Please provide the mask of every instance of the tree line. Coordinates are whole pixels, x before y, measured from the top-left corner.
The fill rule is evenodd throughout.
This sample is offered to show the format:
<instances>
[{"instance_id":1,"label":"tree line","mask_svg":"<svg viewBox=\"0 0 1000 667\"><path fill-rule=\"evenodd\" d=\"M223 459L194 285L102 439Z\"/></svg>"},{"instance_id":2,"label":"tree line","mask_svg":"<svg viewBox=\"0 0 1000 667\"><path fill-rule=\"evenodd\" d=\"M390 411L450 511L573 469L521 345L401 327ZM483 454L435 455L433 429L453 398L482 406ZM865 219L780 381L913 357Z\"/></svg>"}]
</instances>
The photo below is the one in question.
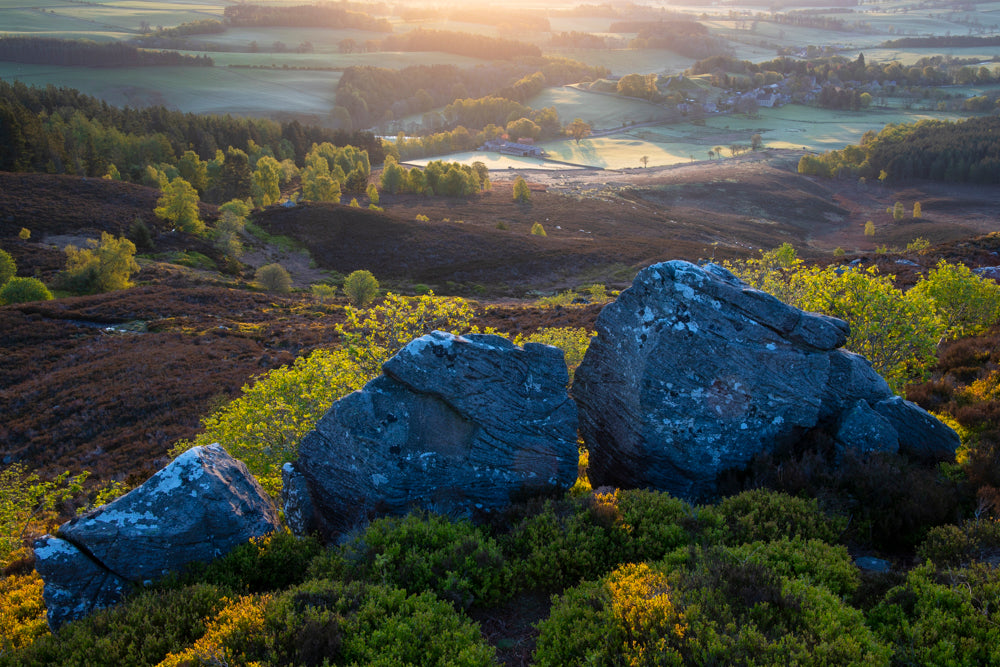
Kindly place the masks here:
<instances>
[{"instance_id":1,"label":"tree line","mask_svg":"<svg viewBox=\"0 0 1000 667\"><path fill-rule=\"evenodd\" d=\"M149 51L121 42L98 43L90 40L74 40L43 37L11 36L0 38L0 61L47 65L106 67L145 66L214 66L213 60L207 56L190 56L171 51Z\"/></svg>"},{"instance_id":2,"label":"tree line","mask_svg":"<svg viewBox=\"0 0 1000 667\"><path fill-rule=\"evenodd\" d=\"M801 158L798 169L803 174L830 177L863 177L867 179L890 180L926 179L940 181L985 184L1000 184L1000 117L986 116L955 122L932 120L924 120L912 124L888 125L877 134L871 131L865 134L859 145L817 156L806 155Z\"/></svg>"},{"instance_id":3,"label":"tree line","mask_svg":"<svg viewBox=\"0 0 1000 667\"><path fill-rule=\"evenodd\" d=\"M0 170L75 174L86 176L105 176L112 164L123 179L141 183L147 165L164 163L175 165L188 150L203 160L214 160L218 152L232 147L252 151L254 145L281 160L289 160L301 166L312 145L326 142L338 146L353 145L368 153L372 161L379 163L385 159L381 141L370 133L342 131L303 125L296 121L280 123L266 119L189 114L158 107L120 109L72 89L52 87L38 88L15 82L0 81L0 142L5 148L0 154Z\"/></svg>"},{"instance_id":4,"label":"tree line","mask_svg":"<svg viewBox=\"0 0 1000 667\"><path fill-rule=\"evenodd\" d=\"M388 20L346 8L343 3L314 5L282 6L243 4L228 5L223 12L227 23L234 26L298 27L346 29L355 29L379 32L392 32L392 27Z\"/></svg>"}]
</instances>

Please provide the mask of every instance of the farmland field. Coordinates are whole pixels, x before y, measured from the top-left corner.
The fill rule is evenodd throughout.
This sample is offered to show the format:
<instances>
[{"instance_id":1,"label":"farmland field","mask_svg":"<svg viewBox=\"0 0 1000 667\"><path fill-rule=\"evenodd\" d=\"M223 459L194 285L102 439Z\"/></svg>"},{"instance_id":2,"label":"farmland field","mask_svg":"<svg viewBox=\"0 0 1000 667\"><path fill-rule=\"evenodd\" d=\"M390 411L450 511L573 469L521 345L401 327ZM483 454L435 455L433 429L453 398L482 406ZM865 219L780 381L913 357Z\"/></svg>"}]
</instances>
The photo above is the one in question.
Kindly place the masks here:
<instances>
[{"instance_id":1,"label":"farmland field","mask_svg":"<svg viewBox=\"0 0 1000 667\"><path fill-rule=\"evenodd\" d=\"M616 128L633 123L664 120L672 117L675 113L661 106L639 100L621 97L614 95L585 91L569 86L556 88L548 88L528 101L528 105L536 109L554 106L564 123L580 117L591 125L595 130Z\"/></svg>"}]
</instances>

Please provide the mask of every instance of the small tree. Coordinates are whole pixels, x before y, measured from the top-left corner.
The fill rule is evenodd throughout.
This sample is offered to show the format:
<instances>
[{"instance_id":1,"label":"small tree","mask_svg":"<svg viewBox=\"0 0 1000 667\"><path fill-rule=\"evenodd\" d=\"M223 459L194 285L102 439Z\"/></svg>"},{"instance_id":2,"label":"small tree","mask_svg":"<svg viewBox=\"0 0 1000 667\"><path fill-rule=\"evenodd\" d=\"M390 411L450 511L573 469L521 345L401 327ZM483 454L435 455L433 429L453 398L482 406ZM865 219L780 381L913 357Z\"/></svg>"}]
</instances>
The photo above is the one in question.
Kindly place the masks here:
<instances>
[{"instance_id":1,"label":"small tree","mask_svg":"<svg viewBox=\"0 0 1000 667\"><path fill-rule=\"evenodd\" d=\"M523 177L519 176L515 180L513 187L513 199L518 202L529 202L531 197L529 188Z\"/></svg>"},{"instance_id":2,"label":"small tree","mask_svg":"<svg viewBox=\"0 0 1000 667\"><path fill-rule=\"evenodd\" d=\"M336 292L336 288L335 286L323 283L318 283L311 285L311 294L319 303L324 304L331 302L335 296Z\"/></svg>"},{"instance_id":3,"label":"small tree","mask_svg":"<svg viewBox=\"0 0 1000 667\"><path fill-rule=\"evenodd\" d=\"M103 231L100 242L88 239L88 248L80 249L71 245L64 248L67 255L67 268L61 279L69 290L81 292L103 292L130 287L129 277L140 269L134 258L136 250L135 245L127 238L118 238Z\"/></svg>"},{"instance_id":4,"label":"small tree","mask_svg":"<svg viewBox=\"0 0 1000 667\"><path fill-rule=\"evenodd\" d=\"M591 135L592 131L591 125L579 118L575 118L571 123L566 126L565 131L566 134L574 139L577 144L579 144L580 140Z\"/></svg>"},{"instance_id":5,"label":"small tree","mask_svg":"<svg viewBox=\"0 0 1000 667\"><path fill-rule=\"evenodd\" d=\"M22 227L19 232L18 236L20 240L25 241L29 240L31 236L31 231L26 228Z\"/></svg>"},{"instance_id":6,"label":"small tree","mask_svg":"<svg viewBox=\"0 0 1000 667\"><path fill-rule=\"evenodd\" d=\"M16 275L17 268L14 260L10 254L0 248L0 285L3 285Z\"/></svg>"},{"instance_id":7,"label":"small tree","mask_svg":"<svg viewBox=\"0 0 1000 667\"><path fill-rule=\"evenodd\" d=\"M146 250L151 250L155 247L151 231L144 221L141 217L136 217L130 226L129 231L129 237L133 242L137 249Z\"/></svg>"},{"instance_id":8,"label":"small tree","mask_svg":"<svg viewBox=\"0 0 1000 667\"><path fill-rule=\"evenodd\" d=\"M546 232L543 226L539 223L535 222L531 229L531 234L534 235L543 237L547 236Z\"/></svg>"},{"instance_id":9,"label":"small tree","mask_svg":"<svg viewBox=\"0 0 1000 667\"><path fill-rule=\"evenodd\" d=\"M864 231L865 236L874 237L875 233L875 226L872 220L868 220L865 224Z\"/></svg>"},{"instance_id":10,"label":"small tree","mask_svg":"<svg viewBox=\"0 0 1000 667\"><path fill-rule=\"evenodd\" d=\"M357 270L348 275L344 283L343 288L345 294L353 305L357 307L362 307L372 302L378 296L379 284L373 274L366 270Z\"/></svg>"},{"instance_id":11,"label":"small tree","mask_svg":"<svg viewBox=\"0 0 1000 667\"><path fill-rule=\"evenodd\" d=\"M290 275L287 270L278 263L272 263L259 267L255 273L256 280L268 291L282 294L286 294L290 292L292 283Z\"/></svg>"},{"instance_id":12,"label":"small tree","mask_svg":"<svg viewBox=\"0 0 1000 667\"><path fill-rule=\"evenodd\" d=\"M894 221L898 221L902 220L905 216L905 210L902 202L897 201L894 205L892 210L892 214Z\"/></svg>"},{"instance_id":13,"label":"small tree","mask_svg":"<svg viewBox=\"0 0 1000 667\"><path fill-rule=\"evenodd\" d=\"M163 193L157 202L157 207L153 210L157 216L166 220L182 231L201 236L205 231L205 226L199 217L198 208L199 198L196 190L186 181L178 176L163 187Z\"/></svg>"},{"instance_id":14,"label":"small tree","mask_svg":"<svg viewBox=\"0 0 1000 667\"><path fill-rule=\"evenodd\" d=\"M645 169L648 165L649 158L647 155L643 155L640 159Z\"/></svg>"},{"instance_id":15,"label":"small tree","mask_svg":"<svg viewBox=\"0 0 1000 667\"><path fill-rule=\"evenodd\" d=\"M922 204L918 201L914 202L912 216L914 219L918 219L922 217Z\"/></svg>"},{"instance_id":16,"label":"small tree","mask_svg":"<svg viewBox=\"0 0 1000 667\"><path fill-rule=\"evenodd\" d=\"M942 259L926 278L920 280L908 294L928 300L944 324L946 337L952 339L981 333L1000 320L1000 285L976 275L964 264L950 264Z\"/></svg>"},{"instance_id":17,"label":"small tree","mask_svg":"<svg viewBox=\"0 0 1000 667\"><path fill-rule=\"evenodd\" d=\"M30 277L13 277L0 288L0 305L48 300L53 298L51 293L41 281Z\"/></svg>"},{"instance_id":18,"label":"small tree","mask_svg":"<svg viewBox=\"0 0 1000 667\"><path fill-rule=\"evenodd\" d=\"M762 148L763 144L762 136L758 133L756 133L751 136L751 147L754 152Z\"/></svg>"},{"instance_id":19,"label":"small tree","mask_svg":"<svg viewBox=\"0 0 1000 667\"><path fill-rule=\"evenodd\" d=\"M380 203L379 193L377 187L373 182L367 186L366 193L369 199L370 204L377 205Z\"/></svg>"}]
</instances>

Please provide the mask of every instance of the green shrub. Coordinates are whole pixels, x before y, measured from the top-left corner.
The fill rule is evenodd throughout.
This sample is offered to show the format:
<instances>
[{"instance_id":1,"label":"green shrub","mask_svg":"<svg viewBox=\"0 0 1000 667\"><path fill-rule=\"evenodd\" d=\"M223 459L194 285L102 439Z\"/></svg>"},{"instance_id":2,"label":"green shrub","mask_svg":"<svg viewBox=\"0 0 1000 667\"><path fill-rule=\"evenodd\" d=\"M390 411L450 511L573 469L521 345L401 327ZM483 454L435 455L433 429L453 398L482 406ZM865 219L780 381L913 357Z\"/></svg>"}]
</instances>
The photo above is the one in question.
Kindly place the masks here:
<instances>
[{"instance_id":1,"label":"green shrub","mask_svg":"<svg viewBox=\"0 0 1000 667\"><path fill-rule=\"evenodd\" d=\"M938 574L932 564L928 564L911 570L904 585L894 588L887 593L883 602L869 612L869 624L880 637L895 646L894 665L947 665L968 666L1000 664L1000 605L995 604L1000 595L1000 570L984 564Z\"/></svg>"},{"instance_id":2,"label":"green shrub","mask_svg":"<svg viewBox=\"0 0 1000 667\"><path fill-rule=\"evenodd\" d=\"M964 522L959 526L945 524L931 528L926 538L917 549L917 556L920 561L931 560L936 566L956 566L969 563L979 558L983 552L994 553L1000 548L1000 522L987 519L977 519Z\"/></svg>"},{"instance_id":3,"label":"green shrub","mask_svg":"<svg viewBox=\"0 0 1000 667\"><path fill-rule=\"evenodd\" d=\"M829 516L821 511L815 499L796 498L783 493L764 489L755 489L724 499L718 504L717 509L725 518L729 527L728 543L735 544L797 537L804 540L814 539L832 543L837 541L847 526L846 518Z\"/></svg>"},{"instance_id":4,"label":"green shrub","mask_svg":"<svg viewBox=\"0 0 1000 667\"><path fill-rule=\"evenodd\" d=\"M513 185L512 192L514 201L520 202L524 203L530 201L531 195L529 187L523 177L517 176Z\"/></svg>"},{"instance_id":5,"label":"green shrub","mask_svg":"<svg viewBox=\"0 0 1000 667\"><path fill-rule=\"evenodd\" d=\"M274 597L244 598L222 613L200 643L169 661L168 665L192 664L184 660L197 660L193 664L218 665L221 657L227 664L328 665L469 665L493 665L493 649L486 644L475 624L459 615L452 606L428 593L410 596L400 589L324 580L312 580Z\"/></svg>"},{"instance_id":6,"label":"green shrub","mask_svg":"<svg viewBox=\"0 0 1000 667\"><path fill-rule=\"evenodd\" d=\"M829 544L820 540L783 537L777 540L748 543L730 549L730 553L746 562L760 564L785 579L802 579L810 584L823 586L842 598L853 596L860 584L860 576L845 546Z\"/></svg>"},{"instance_id":7,"label":"green shrub","mask_svg":"<svg viewBox=\"0 0 1000 667\"><path fill-rule=\"evenodd\" d=\"M91 666L156 665L170 653L183 649L204 634L206 619L218 613L227 603L220 588L204 584L174 590L141 592L112 608L96 612L85 618L62 627L57 634L40 637L31 645L11 656L8 665L86 665Z\"/></svg>"},{"instance_id":8,"label":"green shrub","mask_svg":"<svg viewBox=\"0 0 1000 667\"><path fill-rule=\"evenodd\" d=\"M282 294L288 294L291 290L292 282L291 277L288 271L278 263L272 263L259 267L255 273L255 278L267 291Z\"/></svg>"},{"instance_id":9,"label":"green shrub","mask_svg":"<svg viewBox=\"0 0 1000 667\"><path fill-rule=\"evenodd\" d=\"M532 226L530 234L544 237L548 236L543 226L539 223L535 222Z\"/></svg>"},{"instance_id":10,"label":"green shrub","mask_svg":"<svg viewBox=\"0 0 1000 667\"><path fill-rule=\"evenodd\" d=\"M716 548L706 551L695 548L672 559L671 565L626 565L599 582L587 582L556 597L549 618L538 625L540 630L535 658L540 665L593 664L657 665L662 664L743 664L766 665L889 664L890 650L866 627L863 615L823 586L815 586L803 578L783 578L767 566L746 560L744 554Z\"/></svg>"},{"instance_id":11,"label":"green shrub","mask_svg":"<svg viewBox=\"0 0 1000 667\"><path fill-rule=\"evenodd\" d=\"M377 582L401 588L412 594L430 591L462 608L495 604L508 594L507 568L499 548L494 540L467 521L453 522L444 517L432 514L413 514L400 518L384 518L375 521L362 533L336 551L318 558L311 568L311 577L338 577Z\"/></svg>"},{"instance_id":12,"label":"green shrub","mask_svg":"<svg viewBox=\"0 0 1000 667\"><path fill-rule=\"evenodd\" d=\"M312 297L322 304L330 303L334 299L337 287L323 283L316 283L311 286Z\"/></svg>"},{"instance_id":13,"label":"green shrub","mask_svg":"<svg viewBox=\"0 0 1000 667\"><path fill-rule=\"evenodd\" d=\"M149 251L154 249L154 242L151 230L141 217L136 217L130 226L129 230L128 237L134 244L138 250Z\"/></svg>"},{"instance_id":14,"label":"green shrub","mask_svg":"<svg viewBox=\"0 0 1000 667\"><path fill-rule=\"evenodd\" d=\"M99 293L131 287L130 276L140 269L134 258L136 247L128 238L119 238L102 231L100 242L88 239L88 247L83 250L70 245L65 248L67 256L66 271L62 274L60 281L66 289L83 293Z\"/></svg>"},{"instance_id":15,"label":"green shrub","mask_svg":"<svg viewBox=\"0 0 1000 667\"><path fill-rule=\"evenodd\" d=\"M556 328L543 328L527 336L516 336L514 342L522 347L526 342L539 343L557 347L563 351L569 374L569 380L571 384L575 370L581 363L590 343L593 333L583 328L560 327Z\"/></svg>"},{"instance_id":16,"label":"green shrub","mask_svg":"<svg viewBox=\"0 0 1000 667\"><path fill-rule=\"evenodd\" d=\"M0 305L50 300L54 297L41 280L29 277L13 277L0 287Z\"/></svg>"},{"instance_id":17,"label":"green shrub","mask_svg":"<svg viewBox=\"0 0 1000 667\"><path fill-rule=\"evenodd\" d=\"M2 249L0 249L0 286L5 284L16 275L17 268L15 261L9 253Z\"/></svg>"},{"instance_id":18,"label":"green shrub","mask_svg":"<svg viewBox=\"0 0 1000 667\"><path fill-rule=\"evenodd\" d=\"M223 587L239 593L258 593L284 589L304 582L309 563L321 554L323 548L314 537L299 538L286 531L278 531L251 541L232 550L229 554L208 564L196 564L178 579L188 583L204 583Z\"/></svg>"},{"instance_id":19,"label":"green shrub","mask_svg":"<svg viewBox=\"0 0 1000 667\"><path fill-rule=\"evenodd\" d=\"M363 270L357 270L348 275L344 282L343 289L345 294L353 305L357 307L362 307L372 302L378 296L379 284L376 278L369 271Z\"/></svg>"}]
</instances>

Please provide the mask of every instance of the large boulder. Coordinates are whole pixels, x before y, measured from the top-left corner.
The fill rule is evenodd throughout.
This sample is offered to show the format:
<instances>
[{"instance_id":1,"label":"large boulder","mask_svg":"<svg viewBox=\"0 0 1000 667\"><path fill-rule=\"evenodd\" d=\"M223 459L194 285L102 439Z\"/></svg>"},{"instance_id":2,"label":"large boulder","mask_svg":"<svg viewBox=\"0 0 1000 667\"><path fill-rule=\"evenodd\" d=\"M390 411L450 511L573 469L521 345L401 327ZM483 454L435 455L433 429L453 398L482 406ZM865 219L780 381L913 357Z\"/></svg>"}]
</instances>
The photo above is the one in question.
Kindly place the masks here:
<instances>
[{"instance_id":1,"label":"large boulder","mask_svg":"<svg viewBox=\"0 0 1000 667\"><path fill-rule=\"evenodd\" d=\"M743 469L757 456L779 452L798 442L812 429L826 429L844 451L899 451L927 458L951 456L959 443L955 433L915 405L894 397L888 386L864 358L842 349L850 330L842 320L801 311L743 283L726 269L715 265L700 267L684 261L670 261L643 269L630 288L603 310L596 324L597 334L575 376L573 393L580 410L581 434L590 452L589 478L594 486L650 487L695 500L714 494L720 473Z\"/></svg>"},{"instance_id":2,"label":"large boulder","mask_svg":"<svg viewBox=\"0 0 1000 667\"><path fill-rule=\"evenodd\" d=\"M229 456L218 444L188 450L138 488L108 504L78 517L60 527L56 536L46 535L35 543L36 568L44 581L44 596L51 628L117 602L133 587L144 585L195 562L209 562L255 537L269 533L281 527L276 510L245 465Z\"/></svg>"},{"instance_id":3,"label":"large boulder","mask_svg":"<svg viewBox=\"0 0 1000 667\"><path fill-rule=\"evenodd\" d=\"M414 507L457 516L473 516L507 507L512 499L544 490L568 488L577 479L577 409L567 393L568 375L562 352L554 347L530 343L521 348L496 335L469 335L461 337L437 331L414 340L383 365L383 375L335 403L301 443L297 462L284 466L285 517L294 533L318 532L329 540L375 515L402 514Z\"/></svg>"}]
</instances>

